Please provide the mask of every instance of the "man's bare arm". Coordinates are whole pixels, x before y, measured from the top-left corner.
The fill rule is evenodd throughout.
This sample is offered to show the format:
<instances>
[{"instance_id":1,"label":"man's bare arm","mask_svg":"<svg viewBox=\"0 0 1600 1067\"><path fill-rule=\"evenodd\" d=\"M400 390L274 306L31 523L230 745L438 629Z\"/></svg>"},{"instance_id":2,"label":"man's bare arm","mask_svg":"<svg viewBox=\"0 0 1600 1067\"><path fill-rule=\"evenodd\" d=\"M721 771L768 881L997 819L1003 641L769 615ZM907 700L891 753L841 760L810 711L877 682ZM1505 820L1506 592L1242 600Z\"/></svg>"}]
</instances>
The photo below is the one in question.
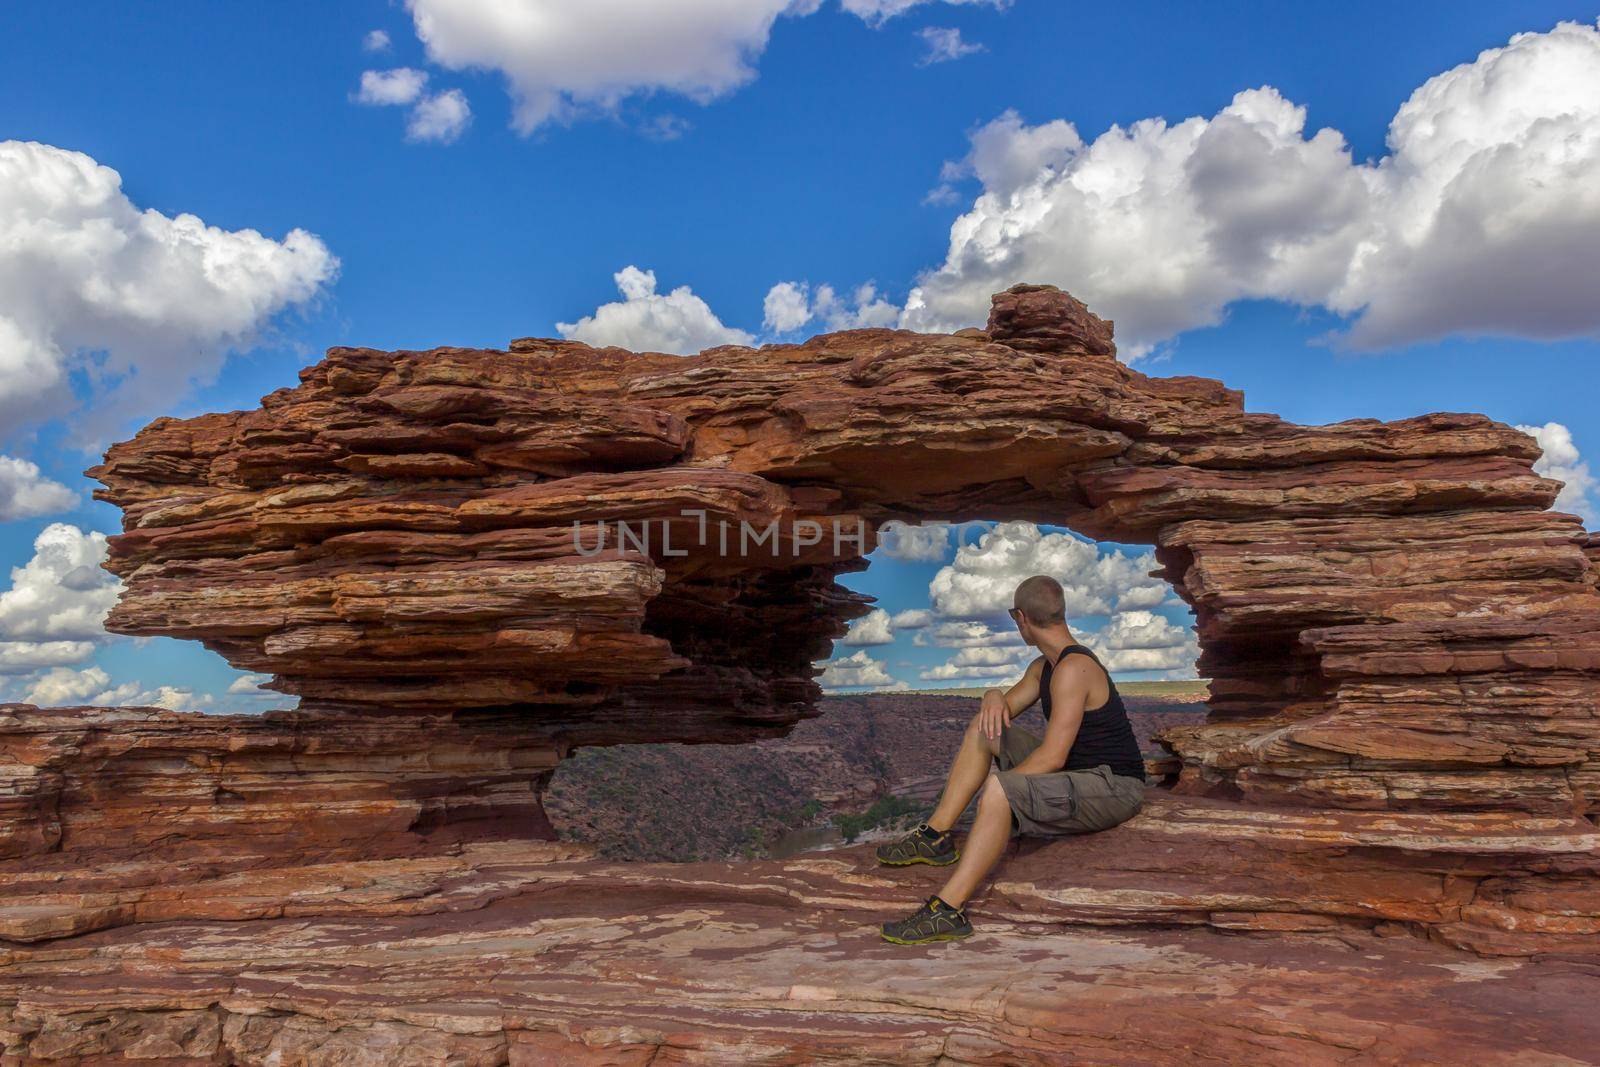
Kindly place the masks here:
<instances>
[{"instance_id":1,"label":"man's bare arm","mask_svg":"<svg viewBox=\"0 0 1600 1067\"><path fill-rule=\"evenodd\" d=\"M980 726L985 737L996 738L1013 718L1028 708L1039 698L1043 659L1037 658L1029 666L1021 679L1007 690L996 688L989 689L984 695L980 709Z\"/></svg>"},{"instance_id":2,"label":"man's bare arm","mask_svg":"<svg viewBox=\"0 0 1600 1067\"><path fill-rule=\"evenodd\" d=\"M1056 669L1051 680L1052 713L1040 745L1013 769L1020 774L1052 773L1063 769L1080 726L1094 676L1092 667L1080 657L1072 657L1074 662Z\"/></svg>"}]
</instances>

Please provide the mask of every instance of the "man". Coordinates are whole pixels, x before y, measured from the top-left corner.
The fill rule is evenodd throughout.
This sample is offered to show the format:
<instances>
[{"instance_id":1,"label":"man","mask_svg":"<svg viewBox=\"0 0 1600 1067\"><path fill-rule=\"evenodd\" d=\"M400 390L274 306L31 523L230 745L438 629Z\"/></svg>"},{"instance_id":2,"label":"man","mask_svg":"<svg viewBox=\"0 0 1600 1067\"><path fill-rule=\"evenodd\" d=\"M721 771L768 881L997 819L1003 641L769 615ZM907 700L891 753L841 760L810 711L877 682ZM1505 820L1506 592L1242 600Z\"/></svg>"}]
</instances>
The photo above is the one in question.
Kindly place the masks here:
<instances>
[{"instance_id":1,"label":"man","mask_svg":"<svg viewBox=\"0 0 1600 1067\"><path fill-rule=\"evenodd\" d=\"M883 939L903 945L965 938L973 932L964 906L999 858L1012 835L1050 836L1101 831L1131 818L1143 805L1144 763L1121 698L1109 675L1092 652L1077 642L1065 621L1063 587L1049 576L1033 576L1018 585L1010 614L1023 640L1041 653L1010 690L989 689L951 765L939 804L930 818L905 837L876 850L881 863L892 866L915 864L957 865L944 887L908 918L881 925ZM1011 719L1039 700L1047 723L1043 739L1011 724ZM957 850L950 831L975 795L980 794L976 817L962 853Z\"/></svg>"}]
</instances>

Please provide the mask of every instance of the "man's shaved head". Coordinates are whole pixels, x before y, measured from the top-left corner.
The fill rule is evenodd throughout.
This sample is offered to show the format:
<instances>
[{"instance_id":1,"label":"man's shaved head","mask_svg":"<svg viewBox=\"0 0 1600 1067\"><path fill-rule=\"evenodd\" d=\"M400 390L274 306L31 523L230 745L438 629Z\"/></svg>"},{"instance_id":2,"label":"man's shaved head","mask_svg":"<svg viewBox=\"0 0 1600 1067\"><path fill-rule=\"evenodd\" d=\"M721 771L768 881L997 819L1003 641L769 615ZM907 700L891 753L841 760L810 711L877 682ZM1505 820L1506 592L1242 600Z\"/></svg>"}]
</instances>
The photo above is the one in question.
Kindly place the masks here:
<instances>
[{"instance_id":1,"label":"man's shaved head","mask_svg":"<svg viewBox=\"0 0 1600 1067\"><path fill-rule=\"evenodd\" d=\"M1014 605L1033 626L1061 625L1065 623L1065 604L1063 587L1055 579L1044 575L1038 575L1028 578L1018 585L1014 595Z\"/></svg>"}]
</instances>

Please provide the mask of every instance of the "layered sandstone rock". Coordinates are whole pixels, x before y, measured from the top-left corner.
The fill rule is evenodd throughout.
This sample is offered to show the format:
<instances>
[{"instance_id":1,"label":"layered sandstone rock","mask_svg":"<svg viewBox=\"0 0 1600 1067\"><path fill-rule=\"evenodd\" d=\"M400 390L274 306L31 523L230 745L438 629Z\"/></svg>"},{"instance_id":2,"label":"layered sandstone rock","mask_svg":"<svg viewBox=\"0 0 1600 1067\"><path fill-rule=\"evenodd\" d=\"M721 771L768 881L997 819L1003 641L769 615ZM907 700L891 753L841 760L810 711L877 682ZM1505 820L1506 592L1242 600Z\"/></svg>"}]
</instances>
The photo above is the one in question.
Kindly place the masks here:
<instances>
[{"instance_id":1,"label":"layered sandstone rock","mask_svg":"<svg viewBox=\"0 0 1600 1067\"><path fill-rule=\"evenodd\" d=\"M516 712L530 731L566 745L642 740L735 741L780 733L813 708L813 663L864 607L834 577L863 564L857 535L888 519L1027 519L1065 525L1095 538L1154 544L1165 576L1197 613L1203 674L1213 679L1212 723L1172 733L1186 790L1266 802L1393 810L1503 810L1567 816L1591 810L1600 783L1600 605L1594 547L1575 517L1548 512L1559 485L1533 473L1534 439L1481 416L1451 414L1306 427L1245 410L1241 395L1203 378L1149 378L1115 361L1110 325L1055 288L1023 285L998 296L988 330L948 336L865 329L757 349L726 346L687 359L536 339L513 342L508 351L337 349L254 411L157 421L92 471L127 517L109 564L129 585L109 624L117 632L195 638L314 709L369 713L489 708ZM752 547L739 524L771 537Z\"/></svg>"},{"instance_id":2,"label":"layered sandstone rock","mask_svg":"<svg viewBox=\"0 0 1600 1067\"><path fill-rule=\"evenodd\" d=\"M152 709L39 708L0 704L0 939L23 944L152 921L344 914L369 916L446 910L484 893L527 892L532 882L593 880L595 893L616 885L689 887L707 871L718 895L779 889L789 899L851 897L863 908L896 901L899 873L876 871L865 847L829 855L827 862L667 865L590 863L588 848L552 842L537 790L555 758L502 720L452 722L431 717L215 716ZM1382 923L1484 954L1600 954L1600 832L1586 821L1502 813L1377 813L1250 806L1151 789L1145 812L1118 830L1059 843L1023 842L991 891L984 910L1013 918L1098 925L1152 924L1275 930L1370 929ZM416 883L395 901L362 890L395 877ZM795 871L824 872L815 884L787 881ZM935 887L945 872L915 872Z\"/></svg>"},{"instance_id":3,"label":"layered sandstone rock","mask_svg":"<svg viewBox=\"0 0 1600 1067\"><path fill-rule=\"evenodd\" d=\"M252 716L181 714L154 708L52 708L0 703L0 940L33 941L152 917L150 902L187 884L309 864L429 855L473 841L554 839L540 794L562 752L507 715L347 717L283 713ZM551 843L559 855L583 851ZM257 891L253 876L241 882Z\"/></svg>"},{"instance_id":4,"label":"layered sandstone rock","mask_svg":"<svg viewBox=\"0 0 1600 1067\"><path fill-rule=\"evenodd\" d=\"M1476 960L1408 938L1326 933L1250 937L1183 928L1098 930L1042 918L989 917L978 936L960 944L908 950L880 942L872 924L922 886L854 885L848 863L810 859L755 873L703 866L566 872L525 865L513 894L502 881L428 915L393 910L361 922L306 914L229 922L175 921L5 955L0 978L0 1053L25 1063L348 1064L598 1065L703 1064L1043 1065L1082 1062L1110 1064L1459 1064L1594 1063L1600 1032L1592 1007L1593 971L1563 961ZM412 871L415 892L448 876ZM481 879L505 878L511 865L477 869Z\"/></svg>"},{"instance_id":5,"label":"layered sandstone rock","mask_svg":"<svg viewBox=\"0 0 1600 1067\"><path fill-rule=\"evenodd\" d=\"M1476 415L1302 427L1253 412L1218 382L1144 377L1115 361L1110 325L1048 286L1000 294L988 329L943 337L867 329L757 350L729 346L686 359L530 339L502 351L335 351L256 411L157 421L94 470L127 517L109 566L128 581L112 629L195 638L303 700L300 712L256 718L179 715L154 709L0 709L0 1061L252 1063L1184 1063L1205 1055L1249 1062L1594 1062L1594 964L1600 949L1600 706L1600 544L1572 517L1548 512L1558 486L1532 473L1533 439ZM876 869L866 849L747 864L613 864L547 837L539 791L571 746L642 740L735 741L778 735L814 709L813 665L864 604L835 581L871 545L847 539L888 519L1026 518L1155 548L1163 573L1195 611L1213 697L1207 723L1168 730L1176 785L1152 788L1144 813L1112 832L1022 847L972 905L981 933L964 944L908 951L879 943L874 924L938 887L942 872ZM723 546L745 523L768 540Z\"/></svg>"},{"instance_id":6,"label":"layered sandstone rock","mask_svg":"<svg viewBox=\"0 0 1600 1067\"><path fill-rule=\"evenodd\" d=\"M972 907L981 932L963 944L911 950L879 942L874 924L937 889L946 871L877 868L867 846L781 861L681 864L599 863L574 846L530 840L512 789L484 734L387 719L404 737L391 743L334 718L217 719L145 709L39 709L5 707L2 795L35 799L0 808L0 1042L4 1063L658 1063L1189 1063L1200 1048L1215 1059L1271 1063L1412 1062L1591 1062L1599 1033L1591 1007L1600 928L1600 835L1566 820L1483 814L1406 814L1263 809L1154 791L1139 817L1102 835L1019 845ZM479 809L472 832L446 832L428 813L447 803Z\"/></svg>"}]
</instances>

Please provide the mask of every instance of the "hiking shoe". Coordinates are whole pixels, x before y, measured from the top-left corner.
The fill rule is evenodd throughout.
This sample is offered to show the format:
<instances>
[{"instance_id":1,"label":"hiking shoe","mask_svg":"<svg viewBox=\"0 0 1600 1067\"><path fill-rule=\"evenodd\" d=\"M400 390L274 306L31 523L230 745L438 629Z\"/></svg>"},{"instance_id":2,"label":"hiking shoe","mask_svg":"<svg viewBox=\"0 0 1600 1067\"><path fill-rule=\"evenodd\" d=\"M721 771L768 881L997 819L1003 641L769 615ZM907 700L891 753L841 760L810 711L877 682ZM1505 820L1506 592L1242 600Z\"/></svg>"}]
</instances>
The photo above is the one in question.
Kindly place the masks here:
<instances>
[{"instance_id":1,"label":"hiking shoe","mask_svg":"<svg viewBox=\"0 0 1600 1067\"><path fill-rule=\"evenodd\" d=\"M923 822L901 839L881 845L876 849L876 856L881 864L892 866L904 866L921 863L941 866L955 863L960 857L950 832L939 833Z\"/></svg>"},{"instance_id":2,"label":"hiking shoe","mask_svg":"<svg viewBox=\"0 0 1600 1067\"><path fill-rule=\"evenodd\" d=\"M952 907L935 894L908 918L881 924L881 937L888 942L908 945L957 940L971 936L973 929L963 909Z\"/></svg>"}]
</instances>

